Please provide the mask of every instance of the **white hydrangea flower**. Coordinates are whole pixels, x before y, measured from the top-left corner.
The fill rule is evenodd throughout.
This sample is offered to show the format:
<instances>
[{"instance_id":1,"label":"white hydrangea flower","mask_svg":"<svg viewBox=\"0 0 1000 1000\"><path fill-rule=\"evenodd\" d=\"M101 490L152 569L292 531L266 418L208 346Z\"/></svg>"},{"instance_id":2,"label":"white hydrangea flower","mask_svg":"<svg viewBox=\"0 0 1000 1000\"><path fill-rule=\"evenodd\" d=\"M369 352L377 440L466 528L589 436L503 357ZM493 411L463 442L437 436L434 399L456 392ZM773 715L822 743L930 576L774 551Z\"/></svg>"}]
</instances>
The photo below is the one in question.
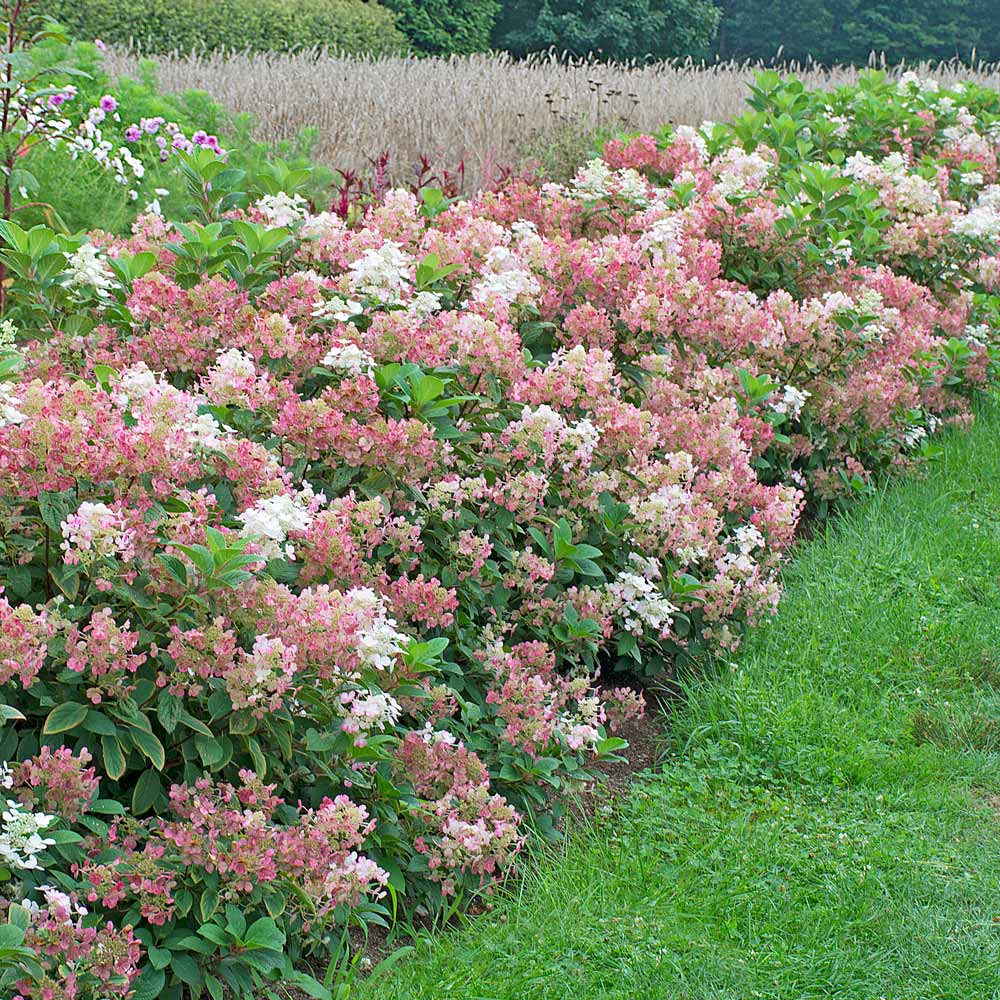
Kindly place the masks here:
<instances>
[{"instance_id":1,"label":"white hydrangea flower","mask_svg":"<svg viewBox=\"0 0 1000 1000\"><path fill-rule=\"evenodd\" d=\"M359 614L362 624L357 635L358 653L363 665L378 670L391 670L395 665L397 657L403 653L409 640L407 636L396 629L396 621L386 615L385 600L370 588L352 588L345 596L345 603Z\"/></svg>"},{"instance_id":2,"label":"white hydrangea flower","mask_svg":"<svg viewBox=\"0 0 1000 1000\"><path fill-rule=\"evenodd\" d=\"M453 733L446 729L436 730L432 728L432 723L428 721L419 733L422 740L428 744L455 746L459 745L459 740Z\"/></svg>"},{"instance_id":3,"label":"white hydrangea flower","mask_svg":"<svg viewBox=\"0 0 1000 1000\"><path fill-rule=\"evenodd\" d=\"M297 495L280 494L260 500L252 507L239 514L238 518L242 523L241 536L256 541L264 558L286 558L294 561L294 547L290 544L285 544L289 533L307 530L315 517L310 505L316 498L312 490L307 483Z\"/></svg>"},{"instance_id":4,"label":"white hydrangea flower","mask_svg":"<svg viewBox=\"0 0 1000 1000\"><path fill-rule=\"evenodd\" d=\"M640 249L653 251L655 258L657 250L661 255L677 256L680 252L683 233L683 220L677 215L671 215L657 220L646 230L641 235L638 244Z\"/></svg>"},{"instance_id":5,"label":"white hydrangea flower","mask_svg":"<svg viewBox=\"0 0 1000 1000\"><path fill-rule=\"evenodd\" d=\"M921 441L927 437L927 430L922 426L912 426L903 431L900 436L901 441L906 447L915 448Z\"/></svg>"},{"instance_id":6,"label":"white hydrangea flower","mask_svg":"<svg viewBox=\"0 0 1000 1000\"><path fill-rule=\"evenodd\" d=\"M495 304L500 301L509 305L517 301L529 302L540 292L540 284L531 272L524 267L520 259L507 247L499 245L493 247L486 255L479 280L472 286L471 298L474 302Z\"/></svg>"},{"instance_id":7,"label":"white hydrangea flower","mask_svg":"<svg viewBox=\"0 0 1000 1000\"><path fill-rule=\"evenodd\" d=\"M571 182L572 193L578 198L584 201L595 201L614 196L639 204L645 204L649 198L648 186L643 177L633 168L624 168L614 172L601 158L594 158L587 162L578 172Z\"/></svg>"},{"instance_id":8,"label":"white hydrangea flower","mask_svg":"<svg viewBox=\"0 0 1000 1000\"><path fill-rule=\"evenodd\" d=\"M68 894L54 886L48 885L39 885L36 890L42 894L51 914L63 914L66 922L71 922L74 916L84 917L88 915L88 910L78 903L74 904ZM26 900L21 903L33 916L40 912L39 904L31 900Z\"/></svg>"},{"instance_id":9,"label":"white hydrangea flower","mask_svg":"<svg viewBox=\"0 0 1000 1000\"><path fill-rule=\"evenodd\" d=\"M87 241L71 254L67 254L66 285L71 288L91 286L101 295L106 295L114 283L114 276L97 247Z\"/></svg>"},{"instance_id":10,"label":"white hydrangea flower","mask_svg":"<svg viewBox=\"0 0 1000 1000\"><path fill-rule=\"evenodd\" d=\"M256 366L252 357L236 348L232 348L221 351L218 355L215 364L210 371L216 373L216 378L228 385L233 384L256 377Z\"/></svg>"},{"instance_id":11,"label":"white hydrangea flower","mask_svg":"<svg viewBox=\"0 0 1000 1000\"><path fill-rule=\"evenodd\" d=\"M696 150L703 161L707 158L708 152L707 142L700 131L691 126L681 125L674 128L674 135L675 139L684 141L690 145Z\"/></svg>"},{"instance_id":12,"label":"white hydrangea flower","mask_svg":"<svg viewBox=\"0 0 1000 1000\"><path fill-rule=\"evenodd\" d=\"M407 304L407 311L411 314L416 315L422 318L426 318L441 310L441 298L439 294L428 291L420 291L415 294Z\"/></svg>"},{"instance_id":13,"label":"white hydrangea flower","mask_svg":"<svg viewBox=\"0 0 1000 1000\"><path fill-rule=\"evenodd\" d=\"M298 235L301 239L316 240L338 236L344 232L346 223L335 213L325 211L314 215L307 215L298 231Z\"/></svg>"},{"instance_id":14,"label":"white hydrangea flower","mask_svg":"<svg viewBox=\"0 0 1000 1000\"><path fill-rule=\"evenodd\" d=\"M798 419L811 393L806 390L802 390L790 385L786 385L783 392L782 396L770 404L770 408L776 413L786 415L793 419Z\"/></svg>"},{"instance_id":15,"label":"white hydrangea flower","mask_svg":"<svg viewBox=\"0 0 1000 1000\"><path fill-rule=\"evenodd\" d=\"M874 183L882 176L882 171L872 158L863 152L857 152L848 157L843 165L842 172L858 181Z\"/></svg>"},{"instance_id":16,"label":"white hydrangea flower","mask_svg":"<svg viewBox=\"0 0 1000 1000\"><path fill-rule=\"evenodd\" d=\"M537 226L534 222L527 220L518 220L511 225L511 231L516 239L521 240L538 236L538 230Z\"/></svg>"},{"instance_id":17,"label":"white hydrangea flower","mask_svg":"<svg viewBox=\"0 0 1000 1000\"><path fill-rule=\"evenodd\" d=\"M333 345L321 361L321 366L342 372L353 377L366 376L371 377L375 367L375 361L373 357L357 345L351 342L342 342Z\"/></svg>"},{"instance_id":18,"label":"white hydrangea flower","mask_svg":"<svg viewBox=\"0 0 1000 1000\"><path fill-rule=\"evenodd\" d=\"M99 558L118 556L124 560L134 556L134 534L127 527L123 517L101 502L83 501L74 513L60 523L60 532L63 537L61 548L68 563L77 563L85 565Z\"/></svg>"},{"instance_id":19,"label":"white hydrangea flower","mask_svg":"<svg viewBox=\"0 0 1000 1000\"><path fill-rule=\"evenodd\" d=\"M733 537L741 553L748 554L756 549L765 547L765 539L762 533L753 525L748 524L737 527L733 533Z\"/></svg>"},{"instance_id":20,"label":"white hydrangea flower","mask_svg":"<svg viewBox=\"0 0 1000 1000\"><path fill-rule=\"evenodd\" d=\"M39 870L43 867L37 856L50 846L55 845L54 839L42 837L41 833L55 821L55 817L42 813L34 813L16 801L7 799L6 807L0 814L0 863L17 870Z\"/></svg>"},{"instance_id":21,"label":"white hydrangea flower","mask_svg":"<svg viewBox=\"0 0 1000 1000\"><path fill-rule=\"evenodd\" d=\"M583 419L575 423L567 424L563 431L560 443L561 449L568 449L571 453L570 457L573 463L585 466L590 466L600 440L600 430L588 419Z\"/></svg>"},{"instance_id":22,"label":"white hydrangea flower","mask_svg":"<svg viewBox=\"0 0 1000 1000\"><path fill-rule=\"evenodd\" d=\"M719 573L734 580L749 580L757 574L759 568L757 564L748 552L741 551L736 553L730 552L726 553L716 561L715 565Z\"/></svg>"},{"instance_id":23,"label":"white hydrangea flower","mask_svg":"<svg viewBox=\"0 0 1000 1000\"><path fill-rule=\"evenodd\" d=\"M917 174L906 174L895 180L894 185L897 210L915 215L924 215L933 213L939 207L941 199L939 191L934 184Z\"/></svg>"},{"instance_id":24,"label":"white hydrangea flower","mask_svg":"<svg viewBox=\"0 0 1000 1000\"><path fill-rule=\"evenodd\" d=\"M897 88L899 92L905 95L912 93L914 90L926 94L935 94L939 92L940 88L940 84L935 80L931 78L922 78L916 73L912 71L908 71L903 73L898 82Z\"/></svg>"},{"instance_id":25,"label":"white hydrangea flower","mask_svg":"<svg viewBox=\"0 0 1000 1000\"><path fill-rule=\"evenodd\" d=\"M305 198L298 194L290 196L281 190L276 195L264 195L254 205L272 227L288 227L306 218L308 204Z\"/></svg>"},{"instance_id":26,"label":"white hydrangea flower","mask_svg":"<svg viewBox=\"0 0 1000 1000\"><path fill-rule=\"evenodd\" d=\"M386 241L379 249L366 249L360 257L349 265L351 289L356 293L378 299L387 303L395 303L399 301L402 293L409 283L409 276L412 269L412 259L402 251L399 244L393 241Z\"/></svg>"},{"instance_id":27,"label":"white hydrangea flower","mask_svg":"<svg viewBox=\"0 0 1000 1000\"><path fill-rule=\"evenodd\" d=\"M590 160L581 168L571 182L574 193L579 197L588 200L598 200L608 196L608 183L612 175L612 169L599 157Z\"/></svg>"},{"instance_id":28,"label":"white hydrangea flower","mask_svg":"<svg viewBox=\"0 0 1000 1000\"><path fill-rule=\"evenodd\" d=\"M672 616L678 609L662 593L657 586L638 573L624 572L619 573L614 581L607 585L607 589L621 604L620 613L625 626L630 632L639 633L647 626L663 638L667 635L672 625Z\"/></svg>"},{"instance_id":29,"label":"white hydrangea flower","mask_svg":"<svg viewBox=\"0 0 1000 1000\"><path fill-rule=\"evenodd\" d=\"M398 721L402 713L402 709L398 701L387 693L374 691L347 691L340 694L340 710L344 715L342 726L343 731L363 737L374 731L381 732Z\"/></svg>"},{"instance_id":30,"label":"white hydrangea flower","mask_svg":"<svg viewBox=\"0 0 1000 1000\"><path fill-rule=\"evenodd\" d=\"M741 147L732 147L714 162L719 175L716 184L716 189L726 197L744 195L760 190L766 182L774 166L774 162L756 150L747 154Z\"/></svg>"},{"instance_id":31,"label":"white hydrangea flower","mask_svg":"<svg viewBox=\"0 0 1000 1000\"><path fill-rule=\"evenodd\" d=\"M18 331L18 329L12 321L8 318L0 321L0 349L5 349L10 348L14 345Z\"/></svg>"},{"instance_id":32,"label":"white hydrangea flower","mask_svg":"<svg viewBox=\"0 0 1000 1000\"><path fill-rule=\"evenodd\" d=\"M364 311L360 302L337 295L334 295L322 302L310 314L315 318L323 320L331 320L342 323L346 323Z\"/></svg>"},{"instance_id":33,"label":"white hydrangea flower","mask_svg":"<svg viewBox=\"0 0 1000 1000\"><path fill-rule=\"evenodd\" d=\"M144 363L142 362L128 368L117 375L111 394L112 402L122 410L127 409L131 403L140 403L166 386L165 382Z\"/></svg>"},{"instance_id":34,"label":"white hydrangea flower","mask_svg":"<svg viewBox=\"0 0 1000 1000\"><path fill-rule=\"evenodd\" d=\"M218 450L227 433L213 415L207 413L199 415L183 428L192 440L194 447L206 450Z\"/></svg>"},{"instance_id":35,"label":"white hydrangea flower","mask_svg":"<svg viewBox=\"0 0 1000 1000\"><path fill-rule=\"evenodd\" d=\"M7 383L0 383L0 428L9 425L22 423L27 419L26 415L17 408L19 403L14 385Z\"/></svg>"},{"instance_id":36,"label":"white hydrangea flower","mask_svg":"<svg viewBox=\"0 0 1000 1000\"><path fill-rule=\"evenodd\" d=\"M967 213L957 216L952 222L951 231L957 235L975 239L995 239L1000 237L1000 213L991 203L974 205Z\"/></svg>"},{"instance_id":37,"label":"white hydrangea flower","mask_svg":"<svg viewBox=\"0 0 1000 1000\"><path fill-rule=\"evenodd\" d=\"M614 193L628 201L644 204L648 199L648 188L646 182L640 173L633 168L625 168L615 172L614 177Z\"/></svg>"}]
</instances>

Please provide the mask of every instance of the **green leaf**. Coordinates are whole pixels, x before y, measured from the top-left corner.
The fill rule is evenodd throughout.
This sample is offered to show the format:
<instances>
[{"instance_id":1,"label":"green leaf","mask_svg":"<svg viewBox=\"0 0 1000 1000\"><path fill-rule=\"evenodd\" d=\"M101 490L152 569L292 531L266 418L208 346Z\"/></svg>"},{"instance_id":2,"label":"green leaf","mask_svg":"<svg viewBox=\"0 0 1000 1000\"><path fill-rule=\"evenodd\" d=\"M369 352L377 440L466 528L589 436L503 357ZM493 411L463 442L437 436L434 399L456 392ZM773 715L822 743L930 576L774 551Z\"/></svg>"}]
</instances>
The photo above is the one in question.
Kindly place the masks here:
<instances>
[{"instance_id":1,"label":"green leaf","mask_svg":"<svg viewBox=\"0 0 1000 1000\"><path fill-rule=\"evenodd\" d=\"M126 807L121 803L115 800L109 799L96 799L90 805L89 812L105 815L123 815L126 811Z\"/></svg>"},{"instance_id":2,"label":"green leaf","mask_svg":"<svg viewBox=\"0 0 1000 1000\"><path fill-rule=\"evenodd\" d=\"M49 839L53 840L56 845L65 845L79 843L82 839L81 835L70 830L60 829L52 831L47 831L45 835Z\"/></svg>"},{"instance_id":3,"label":"green leaf","mask_svg":"<svg viewBox=\"0 0 1000 1000\"><path fill-rule=\"evenodd\" d=\"M164 689L159 696L157 714L160 724L167 733L173 733L177 726L182 710L182 702L180 698Z\"/></svg>"},{"instance_id":4,"label":"green leaf","mask_svg":"<svg viewBox=\"0 0 1000 1000\"><path fill-rule=\"evenodd\" d=\"M142 772L136 784L132 798L132 812L136 815L142 815L152 808L164 790L158 772L147 769Z\"/></svg>"},{"instance_id":5,"label":"green leaf","mask_svg":"<svg viewBox=\"0 0 1000 1000\"><path fill-rule=\"evenodd\" d=\"M160 1000L166 981L165 973L161 970L150 967L146 967L133 987L134 992L132 1000Z\"/></svg>"},{"instance_id":6,"label":"green leaf","mask_svg":"<svg viewBox=\"0 0 1000 1000\"><path fill-rule=\"evenodd\" d=\"M165 969L170 964L172 957L171 952L167 949L150 946L147 952L151 966L157 970Z\"/></svg>"},{"instance_id":7,"label":"green leaf","mask_svg":"<svg viewBox=\"0 0 1000 1000\"><path fill-rule=\"evenodd\" d=\"M73 494L67 492L53 493L47 492L40 494L38 499L39 509L43 522L53 531L57 533L61 533L61 524L75 508L76 502Z\"/></svg>"},{"instance_id":8,"label":"green leaf","mask_svg":"<svg viewBox=\"0 0 1000 1000\"><path fill-rule=\"evenodd\" d=\"M83 723L89 711L88 706L73 702L65 702L51 711L43 726L43 734L51 735L70 731Z\"/></svg>"},{"instance_id":9,"label":"green leaf","mask_svg":"<svg viewBox=\"0 0 1000 1000\"><path fill-rule=\"evenodd\" d=\"M202 920L206 922L210 920L218 908L219 902L219 895L217 889L207 888L202 894L199 903L199 909Z\"/></svg>"},{"instance_id":10,"label":"green leaf","mask_svg":"<svg viewBox=\"0 0 1000 1000\"><path fill-rule=\"evenodd\" d=\"M165 763L165 750L160 741L152 734L138 728L133 727L129 730L129 735L137 749L148 758L157 770L163 771Z\"/></svg>"},{"instance_id":11,"label":"green leaf","mask_svg":"<svg viewBox=\"0 0 1000 1000\"><path fill-rule=\"evenodd\" d=\"M209 578L213 575L215 565L213 555L209 549L200 545L184 545L172 542L172 547L186 554L205 578Z\"/></svg>"},{"instance_id":12,"label":"green leaf","mask_svg":"<svg viewBox=\"0 0 1000 1000\"><path fill-rule=\"evenodd\" d=\"M116 738L108 736L102 736L101 743L103 754L105 771L110 779L117 781L124 775L126 768L126 762L121 745Z\"/></svg>"},{"instance_id":13,"label":"green leaf","mask_svg":"<svg viewBox=\"0 0 1000 1000\"><path fill-rule=\"evenodd\" d=\"M26 718L20 711L6 704L0 704L0 723L4 723L18 721L22 721Z\"/></svg>"},{"instance_id":14,"label":"green leaf","mask_svg":"<svg viewBox=\"0 0 1000 1000\"><path fill-rule=\"evenodd\" d=\"M101 712L95 709L88 709L84 728L89 732L103 736L114 736L117 732L117 727L113 721Z\"/></svg>"},{"instance_id":15,"label":"green leaf","mask_svg":"<svg viewBox=\"0 0 1000 1000\"><path fill-rule=\"evenodd\" d=\"M13 924L2 924L0 927L0 948L10 949L19 947L23 942L25 935L25 931L20 927Z\"/></svg>"},{"instance_id":16,"label":"green leaf","mask_svg":"<svg viewBox=\"0 0 1000 1000\"><path fill-rule=\"evenodd\" d=\"M230 939L225 930L215 923L205 923L198 929L198 933L210 941L221 947L225 946L229 943ZM216 894L216 903L217 901L217 892Z\"/></svg>"},{"instance_id":17,"label":"green leaf","mask_svg":"<svg viewBox=\"0 0 1000 1000\"><path fill-rule=\"evenodd\" d=\"M181 954L173 954L170 966L171 971L197 994L203 986L203 978L201 970L196 960L189 955Z\"/></svg>"},{"instance_id":18,"label":"green leaf","mask_svg":"<svg viewBox=\"0 0 1000 1000\"><path fill-rule=\"evenodd\" d=\"M208 940L204 940L194 935L188 935L175 942L171 942L173 947L182 948L189 951L193 951L199 954L209 956L215 954L216 948Z\"/></svg>"},{"instance_id":19,"label":"green leaf","mask_svg":"<svg viewBox=\"0 0 1000 1000\"><path fill-rule=\"evenodd\" d=\"M330 990L314 978L303 973L294 972L286 978L288 983L315 1000L333 1000L333 995Z\"/></svg>"},{"instance_id":20,"label":"green leaf","mask_svg":"<svg viewBox=\"0 0 1000 1000\"><path fill-rule=\"evenodd\" d=\"M234 936L242 939L243 935L246 930L246 919L240 910L232 904L226 904L225 911L227 925L226 929Z\"/></svg>"},{"instance_id":21,"label":"green leaf","mask_svg":"<svg viewBox=\"0 0 1000 1000\"><path fill-rule=\"evenodd\" d=\"M213 735L212 730L206 725L191 715L183 708L179 711L178 721L184 726L203 736L212 737Z\"/></svg>"},{"instance_id":22,"label":"green leaf","mask_svg":"<svg viewBox=\"0 0 1000 1000\"><path fill-rule=\"evenodd\" d=\"M222 760L225 755L225 751L220 741L213 737L207 737L199 734L195 736L195 745L200 757L205 766L210 767Z\"/></svg>"},{"instance_id":23,"label":"green leaf","mask_svg":"<svg viewBox=\"0 0 1000 1000\"><path fill-rule=\"evenodd\" d=\"M174 580L186 588L188 584L186 565L176 556L165 554L160 554L156 557Z\"/></svg>"},{"instance_id":24,"label":"green leaf","mask_svg":"<svg viewBox=\"0 0 1000 1000\"><path fill-rule=\"evenodd\" d=\"M78 567L57 563L49 567L49 575L68 600L74 601L78 595L80 582L80 572Z\"/></svg>"},{"instance_id":25,"label":"green leaf","mask_svg":"<svg viewBox=\"0 0 1000 1000\"><path fill-rule=\"evenodd\" d=\"M285 946L285 934L277 926L271 917L262 917L253 923L246 932L244 938L245 944L249 947L280 951Z\"/></svg>"},{"instance_id":26,"label":"green leaf","mask_svg":"<svg viewBox=\"0 0 1000 1000\"><path fill-rule=\"evenodd\" d=\"M31 915L26 907L16 903L12 903L8 910L8 919L11 924L15 925L23 930L27 930L30 924Z\"/></svg>"}]
</instances>

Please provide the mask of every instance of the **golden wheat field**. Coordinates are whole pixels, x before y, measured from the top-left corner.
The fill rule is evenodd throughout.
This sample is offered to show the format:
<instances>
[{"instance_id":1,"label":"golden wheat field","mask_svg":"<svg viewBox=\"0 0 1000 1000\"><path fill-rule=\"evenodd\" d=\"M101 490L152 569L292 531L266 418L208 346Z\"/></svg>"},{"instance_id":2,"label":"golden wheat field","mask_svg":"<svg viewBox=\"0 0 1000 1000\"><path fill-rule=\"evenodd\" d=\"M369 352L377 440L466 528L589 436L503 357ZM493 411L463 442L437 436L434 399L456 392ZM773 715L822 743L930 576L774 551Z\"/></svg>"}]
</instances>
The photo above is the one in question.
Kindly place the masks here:
<instances>
[{"instance_id":1,"label":"golden wheat field","mask_svg":"<svg viewBox=\"0 0 1000 1000\"><path fill-rule=\"evenodd\" d=\"M364 170L370 157L391 150L390 172L400 178L424 155L438 167L451 168L464 160L467 188L479 187L504 167L522 167L534 157L544 157L550 175L579 155L589 135L598 129L654 129L666 122L697 125L706 120L722 120L738 114L759 65L750 63L699 64L688 60L634 66L562 61L551 54L520 62L500 53L446 58L339 56L322 50L289 54L216 54L155 57L157 78L165 91L205 90L232 110L253 115L256 138L267 141L291 139L308 126L319 133L313 156L322 163L343 170ZM1000 86L1000 65L984 65L973 71L963 64L905 66L946 83L968 78ZM786 64L777 68L796 75L812 86L832 86L854 82L861 70L851 67L824 68ZM120 49L107 54L107 65L113 76L134 75L141 56ZM905 67L887 67L896 74Z\"/></svg>"}]
</instances>

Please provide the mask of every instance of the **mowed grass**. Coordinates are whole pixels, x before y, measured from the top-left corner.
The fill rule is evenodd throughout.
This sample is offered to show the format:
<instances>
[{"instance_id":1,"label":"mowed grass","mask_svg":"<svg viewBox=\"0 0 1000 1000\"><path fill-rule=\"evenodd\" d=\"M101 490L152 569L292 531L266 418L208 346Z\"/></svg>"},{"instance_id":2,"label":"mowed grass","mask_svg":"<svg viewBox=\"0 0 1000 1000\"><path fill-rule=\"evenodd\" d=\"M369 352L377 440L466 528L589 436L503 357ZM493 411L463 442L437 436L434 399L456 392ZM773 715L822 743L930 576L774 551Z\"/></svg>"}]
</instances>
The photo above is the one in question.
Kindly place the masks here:
<instances>
[{"instance_id":1,"label":"mowed grass","mask_svg":"<svg viewBox=\"0 0 1000 1000\"><path fill-rule=\"evenodd\" d=\"M355 988L360 1000L461 997L465 1000L687 1000L771 998L884 1000L1000 999L1000 408L983 405L971 434L951 434L929 476L905 480L857 507L800 550L786 574L787 594L775 623L758 631L731 665L688 686L687 699L672 717L665 763L558 852L529 868L512 897L499 899L495 912L426 945L389 972Z\"/></svg>"}]
</instances>

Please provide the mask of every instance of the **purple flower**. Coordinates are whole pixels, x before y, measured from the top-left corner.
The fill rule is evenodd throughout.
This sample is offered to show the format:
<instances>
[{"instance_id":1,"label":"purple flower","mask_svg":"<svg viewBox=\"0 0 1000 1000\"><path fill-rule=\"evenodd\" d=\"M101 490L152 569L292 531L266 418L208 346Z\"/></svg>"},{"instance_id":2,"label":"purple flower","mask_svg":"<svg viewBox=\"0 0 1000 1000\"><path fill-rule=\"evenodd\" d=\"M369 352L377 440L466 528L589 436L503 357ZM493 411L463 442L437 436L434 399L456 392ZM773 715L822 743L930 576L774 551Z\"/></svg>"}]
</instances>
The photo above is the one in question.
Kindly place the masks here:
<instances>
[{"instance_id":1,"label":"purple flower","mask_svg":"<svg viewBox=\"0 0 1000 1000\"><path fill-rule=\"evenodd\" d=\"M125 130L124 136L127 142L134 142L138 141L142 134L138 126L132 125Z\"/></svg>"},{"instance_id":2,"label":"purple flower","mask_svg":"<svg viewBox=\"0 0 1000 1000\"><path fill-rule=\"evenodd\" d=\"M142 120L142 125L145 132L151 135L155 134L158 130L164 119L156 117L157 118L147 118Z\"/></svg>"},{"instance_id":3,"label":"purple flower","mask_svg":"<svg viewBox=\"0 0 1000 1000\"><path fill-rule=\"evenodd\" d=\"M213 134L208 136L206 144L207 146L217 153L222 153L219 143L217 136Z\"/></svg>"},{"instance_id":4,"label":"purple flower","mask_svg":"<svg viewBox=\"0 0 1000 1000\"><path fill-rule=\"evenodd\" d=\"M48 103L51 108L55 109L61 106L66 100L66 95L61 93L57 93L49 96Z\"/></svg>"},{"instance_id":5,"label":"purple flower","mask_svg":"<svg viewBox=\"0 0 1000 1000\"><path fill-rule=\"evenodd\" d=\"M208 134L203 130L198 130L193 133L192 138L193 143L199 146L203 146L208 145Z\"/></svg>"},{"instance_id":6,"label":"purple flower","mask_svg":"<svg viewBox=\"0 0 1000 1000\"><path fill-rule=\"evenodd\" d=\"M95 38L94 43L95 47L101 52L103 53L107 51L107 45L99 38Z\"/></svg>"},{"instance_id":7,"label":"purple flower","mask_svg":"<svg viewBox=\"0 0 1000 1000\"><path fill-rule=\"evenodd\" d=\"M99 102L99 106L104 112L109 113L114 112L117 108L117 101L112 95L104 95Z\"/></svg>"}]
</instances>

